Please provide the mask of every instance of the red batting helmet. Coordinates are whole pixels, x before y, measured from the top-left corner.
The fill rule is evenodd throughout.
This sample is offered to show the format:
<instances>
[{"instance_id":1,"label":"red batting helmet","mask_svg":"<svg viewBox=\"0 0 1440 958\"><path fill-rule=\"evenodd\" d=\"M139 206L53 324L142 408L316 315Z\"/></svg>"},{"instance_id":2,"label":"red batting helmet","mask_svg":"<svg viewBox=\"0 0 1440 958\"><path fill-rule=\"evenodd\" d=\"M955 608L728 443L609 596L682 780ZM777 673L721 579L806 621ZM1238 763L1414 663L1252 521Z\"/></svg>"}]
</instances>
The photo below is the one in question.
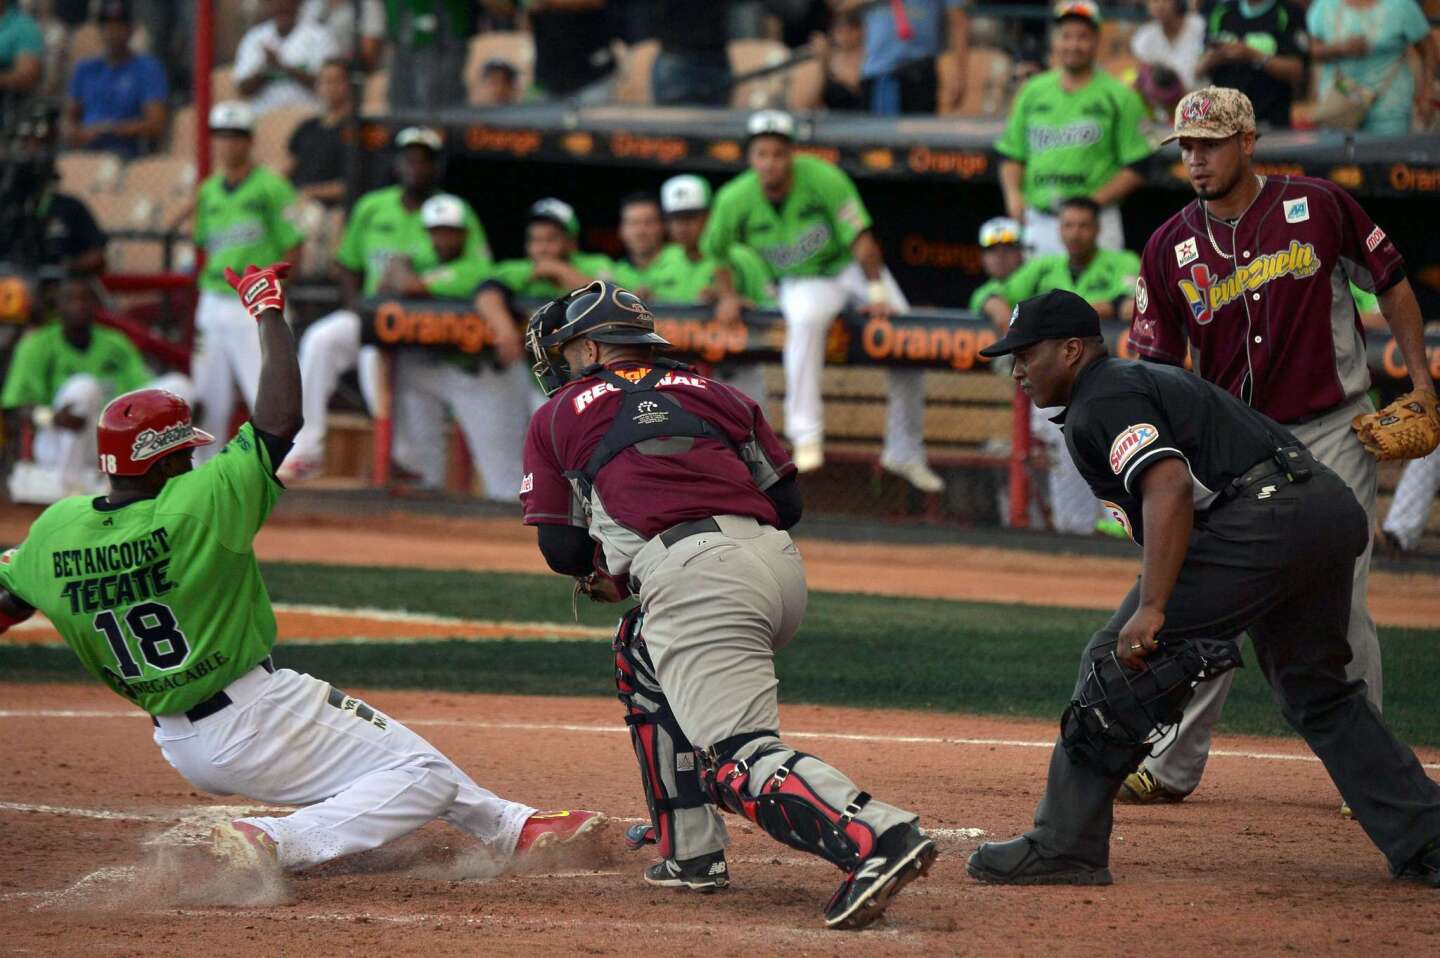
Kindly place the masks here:
<instances>
[{"instance_id":1,"label":"red batting helmet","mask_svg":"<svg viewBox=\"0 0 1440 958\"><path fill-rule=\"evenodd\" d=\"M100 471L108 475L137 476L145 474L156 461L173 452L211 443L214 437L192 425L189 405L174 393L158 388L147 388L124 394L111 401L101 413L97 429Z\"/></svg>"}]
</instances>

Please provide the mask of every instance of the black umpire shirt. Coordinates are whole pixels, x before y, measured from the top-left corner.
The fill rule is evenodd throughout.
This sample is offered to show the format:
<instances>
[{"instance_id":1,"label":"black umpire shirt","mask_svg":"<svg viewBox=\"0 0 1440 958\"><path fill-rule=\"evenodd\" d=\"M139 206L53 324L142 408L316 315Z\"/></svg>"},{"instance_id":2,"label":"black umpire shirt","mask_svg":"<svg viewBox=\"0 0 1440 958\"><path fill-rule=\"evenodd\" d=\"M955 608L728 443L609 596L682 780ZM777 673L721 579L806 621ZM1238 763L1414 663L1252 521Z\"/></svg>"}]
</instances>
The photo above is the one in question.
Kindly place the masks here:
<instances>
[{"instance_id":1,"label":"black umpire shirt","mask_svg":"<svg viewBox=\"0 0 1440 958\"><path fill-rule=\"evenodd\" d=\"M1180 368L1106 357L1093 362L1080 372L1074 384L1070 404L1059 419L1074 463L1108 513L1123 525L1136 543L1143 543L1143 513L1139 491L1139 476L1146 468L1166 458L1183 458L1191 474L1196 511L1208 509L1230 482L1296 440L1280 426L1221 389Z\"/></svg>"}]
</instances>

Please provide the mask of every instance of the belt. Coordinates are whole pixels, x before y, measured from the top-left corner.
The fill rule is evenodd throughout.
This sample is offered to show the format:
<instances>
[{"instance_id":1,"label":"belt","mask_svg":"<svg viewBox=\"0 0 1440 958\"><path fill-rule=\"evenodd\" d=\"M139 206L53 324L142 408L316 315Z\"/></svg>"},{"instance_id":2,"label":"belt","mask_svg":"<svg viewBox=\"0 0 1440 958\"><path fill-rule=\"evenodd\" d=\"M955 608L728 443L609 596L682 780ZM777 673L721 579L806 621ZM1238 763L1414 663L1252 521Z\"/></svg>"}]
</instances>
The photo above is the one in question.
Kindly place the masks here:
<instances>
[{"instance_id":1,"label":"belt","mask_svg":"<svg viewBox=\"0 0 1440 958\"><path fill-rule=\"evenodd\" d=\"M1311 453L1298 445L1280 447L1275 453L1257 463L1241 475L1235 478L1222 490L1221 497L1226 500L1236 497L1245 489L1262 482L1272 482L1276 484L1301 483L1308 481L1316 463Z\"/></svg>"},{"instance_id":2,"label":"belt","mask_svg":"<svg viewBox=\"0 0 1440 958\"><path fill-rule=\"evenodd\" d=\"M223 690L216 693L185 712L185 717L193 723L217 713L233 704L231 699ZM274 668L272 658L268 656L256 664L268 673L274 673ZM159 726L158 722L152 715L152 725Z\"/></svg>"},{"instance_id":3,"label":"belt","mask_svg":"<svg viewBox=\"0 0 1440 958\"><path fill-rule=\"evenodd\" d=\"M720 533L720 526L714 517L708 517L701 519L684 522L671 527L660 533L657 537L667 549L680 541L688 537L705 533Z\"/></svg>"}]
</instances>

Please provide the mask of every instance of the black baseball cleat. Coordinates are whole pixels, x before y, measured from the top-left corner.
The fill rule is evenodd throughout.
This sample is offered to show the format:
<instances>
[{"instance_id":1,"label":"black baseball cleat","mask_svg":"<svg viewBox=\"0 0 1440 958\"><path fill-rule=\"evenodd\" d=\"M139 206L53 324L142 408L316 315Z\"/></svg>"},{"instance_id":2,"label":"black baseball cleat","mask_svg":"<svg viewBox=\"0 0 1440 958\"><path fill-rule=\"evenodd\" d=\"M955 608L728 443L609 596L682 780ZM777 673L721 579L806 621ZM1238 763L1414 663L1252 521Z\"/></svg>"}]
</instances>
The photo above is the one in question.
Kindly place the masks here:
<instances>
[{"instance_id":1,"label":"black baseball cleat","mask_svg":"<svg viewBox=\"0 0 1440 958\"><path fill-rule=\"evenodd\" d=\"M656 832L654 826L649 824L638 823L630 826L624 833L623 840L627 849L631 851L637 851L648 845L657 844Z\"/></svg>"},{"instance_id":2,"label":"black baseball cleat","mask_svg":"<svg viewBox=\"0 0 1440 958\"><path fill-rule=\"evenodd\" d=\"M1022 836L1004 843L984 843L969 858L966 868L971 877L983 883L1024 885L1041 884L1084 885L1111 885L1113 880L1107 866L1096 866L1068 857L1044 857L1029 838Z\"/></svg>"},{"instance_id":3,"label":"black baseball cleat","mask_svg":"<svg viewBox=\"0 0 1440 958\"><path fill-rule=\"evenodd\" d=\"M890 901L904 886L928 872L938 854L934 841L923 834L914 823L892 827L877 841L876 854L861 861L858 867L846 877L824 910L827 928L857 930L870 925L883 914Z\"/></svg>"},{"instance_id":4,"label":"black baseball cleat","mask_svg":"<svg viewBox=\"0 0 1440 958\"><path fill-rule=\"evenodd\" d=\"M1440 887L1440 837L1429 843L1401 869L1394 875L1398 879L1421 882L1434 887Z\"/></svg>"},{"instance_id":5,"label":"black baseball cleat","mask_svg":"<svg viewBox=\"0 0 1440 958\"><path fill-rule=\"evenodd\" d=\"M665 859L647 868L644 874L645 881L652 885L663 887L685 888L696 891L709 892L727 887L729 883L727 864L723 850L714 853L680 861L675 859Z\"/></svg>"}]
</instances>

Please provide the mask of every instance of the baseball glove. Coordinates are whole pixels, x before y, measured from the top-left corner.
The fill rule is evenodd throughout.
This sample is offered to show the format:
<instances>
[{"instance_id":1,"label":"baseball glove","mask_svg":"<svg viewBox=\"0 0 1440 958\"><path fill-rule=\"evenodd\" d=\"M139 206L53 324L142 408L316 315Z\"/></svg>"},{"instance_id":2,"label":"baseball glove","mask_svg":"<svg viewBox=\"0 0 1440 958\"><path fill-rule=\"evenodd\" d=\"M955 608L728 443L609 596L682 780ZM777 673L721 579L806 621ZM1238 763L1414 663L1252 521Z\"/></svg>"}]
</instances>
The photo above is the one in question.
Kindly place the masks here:
<instances>
[{"instance_id":1,"label":"baseball glove","mask_svg":"<svg viewBox=\"0 0 1440 958\"><path fill-rule=\"evenodd\" d=\"M1440 445L1440 413L1437 409L1437 396L1435 392L1417 389L1403 395L1377 412L1355 417L1351 424L1363 446L1380 461L1421 458L1430 454Z\"/></svg>"}]
</instances>

